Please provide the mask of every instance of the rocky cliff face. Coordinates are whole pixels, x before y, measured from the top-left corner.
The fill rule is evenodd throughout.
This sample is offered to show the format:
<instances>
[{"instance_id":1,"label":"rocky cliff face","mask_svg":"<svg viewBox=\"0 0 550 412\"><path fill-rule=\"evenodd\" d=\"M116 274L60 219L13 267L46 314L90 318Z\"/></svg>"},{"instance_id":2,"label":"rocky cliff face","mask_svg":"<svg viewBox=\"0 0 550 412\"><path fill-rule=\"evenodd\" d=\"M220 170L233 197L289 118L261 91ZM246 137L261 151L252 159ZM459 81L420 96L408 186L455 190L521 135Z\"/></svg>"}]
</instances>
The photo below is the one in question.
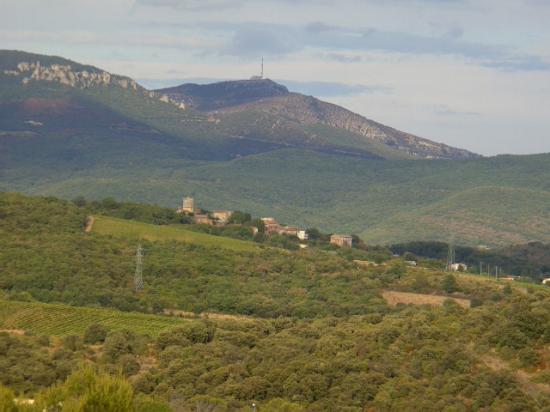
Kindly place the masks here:
<instances>
[{"instance_id":1,"label":"rocky cliff face","mask_svg":"<svg viewBox=\"0 0 550 412\"><path fill-rule=\"evenodd\" d=\"M21 83L25 85L32 81L45 81L56 82L64 85L83 89L92 87L101 86L117 85L125 89L130 88L137 90L138 86L134 80L120 76L116 76L104 71L90 71L84 70L80 71L76 71L72 69L71 65L54 64L48 65L41 65L40 61L32 62L23 62L18 63L16 69L12 70L4 70L4 75L21 77Z\"/></svg>"},{"instance_id":2,"label":"rocky cliff face","mask_svg":"<svg viewBox=\"0 0 550 412\"><path fill-rule=\"evenodd\" d=\"M467 159L477 157L474 153L452 147L397 130L369 119L336 105L325 102L310 96L306 96L296 93L291 93L287 95L264 99L254 103L242 105L225 109L225 112L248 110L254 110L268 113L289 119L293 119L300 123L308 125L321 124L345 130L404 152L416 157L427 158L454 159Z\"/></svg>"},{"instance_id":3,"label":"rocky cliff face","mask_svg":"<svg viewBox=\"0 0 550 412\"><path fill-rule=\"evenodd\" d=\"M173 105L183 110L186 110L186 105L180 101L176 101L165 94L149 91L138 85L135 80L127 77L115 75L108 72L97 69L85 70L76 70L69 64L54 64L44 65L39 61L30 62L22 61L13 68L3 70L4 76L15 77L21 79L21 84L25 86L34 81L40 81L53 82L65 86L82 89L85 89L104 86L107 87L113 86L136 91L141 93L149 98L158 100L165 103Z\"/></svg>"},{"instance_id":4,"label":"rocky cliff face","mask_svg":"<svg viewBox=\"0 0 550 412\"><path fill-rule=\"evenodd\" d=\"M459 159L471 159L479 156L466 150L455 148L394 129L359 115L339 106L297 93L290 93L285 87L267 79L215 83L207 85L187 84L177 87L159 90L177 101L183 102L201 111L209 112L214 116L219 115L223 120L223 114L243 112L261 112L306 126L320 124L345 130L366 139L380 143L418 158Z\"/></svg>"}]
</instances>

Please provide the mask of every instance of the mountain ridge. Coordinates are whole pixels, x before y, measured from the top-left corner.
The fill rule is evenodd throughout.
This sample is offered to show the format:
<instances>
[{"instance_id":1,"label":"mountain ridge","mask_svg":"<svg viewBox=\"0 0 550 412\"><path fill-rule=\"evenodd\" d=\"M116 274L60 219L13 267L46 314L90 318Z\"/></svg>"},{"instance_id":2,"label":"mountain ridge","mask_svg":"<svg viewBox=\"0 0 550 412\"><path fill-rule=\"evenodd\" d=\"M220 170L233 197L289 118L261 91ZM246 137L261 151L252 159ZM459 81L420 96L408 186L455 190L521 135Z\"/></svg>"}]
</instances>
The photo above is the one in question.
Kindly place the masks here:
<instances>
[{"instance_id":1,"label":"mountain ridge","mask_svg":"<svg viewBox=\"0 0 550 412\"><path fill-rule=\"evenodd\" d=\"M419 158L380 142L319 121L319 117L329 118L332 105L270 85L272 97L245 96L254 109L244 110L232 100L229 108L200 111L167 95L117 81L124 78L111 77L109 82L99 69L45 56L11 53L4 60L0 51L0 190L74 198L78 196L96 200L111 196L117 199L160 204L175 208L183 195L193 195L208 209L247 210L259 216L272 216L285 223L319 228L325 231L360 234L366 241L378 243L424 239L448 240L451 220L456 223L456 243L479 241L487 245L534 240L550 242L550 212L546 206L550 195L548 156L506 156L452 160ZM67 70L52 65L71 66L71 70L80 73L72 84L58 81L70 76ZM31 62L41 61L36 77L23 84L23 79L32 77L37 65L30 71ZM285 100L297 100L296 106L283 104ZM304 101L312 106L298 112ZM30 64L21 71L17 67L21 62ZM483 187L497 187L486 194ZM97 77L85 76L94 69ZM17 70L17 74L5 74L6 70Z\"/></svg>"},{"instance_id":2,"label":"mountain ridge","mask_svg":"<svg viewBox=\"0 0 550 412\"><path fill-rule=\"evenodd\" d=\"M367 118L335 104L329 103L313 97L290 91L284 86L269 79L253 79L247 80L222 81L203 85L188 82L176 87L157 89L156 92L167 95L173 100L209 114L218 121L231 114L251 111L274 116L285 121L291 120L301 125L309 126L318 124L339 129L403 152L414 157L424 158L465 159L475 158L480 156L464 149L459 149L406 133Z\"/></svg>"}]
</instances>

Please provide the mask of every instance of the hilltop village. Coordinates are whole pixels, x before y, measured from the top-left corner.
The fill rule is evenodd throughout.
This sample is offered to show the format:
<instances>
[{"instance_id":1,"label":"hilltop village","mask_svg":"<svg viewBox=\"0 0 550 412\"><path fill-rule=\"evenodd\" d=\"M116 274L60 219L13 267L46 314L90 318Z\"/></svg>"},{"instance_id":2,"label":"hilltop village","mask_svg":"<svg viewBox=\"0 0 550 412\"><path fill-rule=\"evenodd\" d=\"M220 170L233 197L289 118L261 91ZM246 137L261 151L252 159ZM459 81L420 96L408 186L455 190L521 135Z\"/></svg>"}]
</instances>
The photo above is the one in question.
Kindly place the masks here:
<instances>
[{"instance_id":1,"label":"hilltop village","mask_svg":"<svg viewBox=\"0 0 550 412\"><path fill-rule=\"evenodd\" d=\"M200 208L195 206L195 201L193 197L184 197L181 206L175 211L179 214L189 216L195 224L202 224L214 226L224 226L230 223L231 219L235 212L228 210L215 210L211 212L207 212ZM288 226L278 223L276 219L272 217L265 217L260 219L263 223L265 233L269 235L274 233L282 235L295 237L302 241L301 247L307 247L307 242L309 239L309 235L306 229L294 226ZM330 237L330 243L340 247L353 247L353 239L351 235L341 234L332 234ZM258 233L258 227L253 227L254 234Z\"/></svg>"}]
</instances>

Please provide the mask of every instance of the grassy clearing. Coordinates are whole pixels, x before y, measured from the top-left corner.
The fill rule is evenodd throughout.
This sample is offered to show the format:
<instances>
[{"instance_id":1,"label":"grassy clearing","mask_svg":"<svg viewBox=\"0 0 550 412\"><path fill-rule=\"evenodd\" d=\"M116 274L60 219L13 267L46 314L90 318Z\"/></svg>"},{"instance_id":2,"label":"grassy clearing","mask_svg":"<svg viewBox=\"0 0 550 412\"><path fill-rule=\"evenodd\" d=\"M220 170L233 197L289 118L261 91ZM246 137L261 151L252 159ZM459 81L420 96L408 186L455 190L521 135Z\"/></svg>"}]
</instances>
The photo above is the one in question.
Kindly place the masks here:
<instances>
[{"instance_id":1,"label":"grassy clearing","mask_svg":"<svg viewBox=\"0 0 550 412\"><path fill-rule=\"evenodd\" d=\"M130 330L137 333L148 334L154 337L163 331L175 327L187 321L180 318L159 316L95 308L75 307L65 305L30 302L0 301L0 329L7 330L23 330L38 334L61 336L76 334L82 334L88 326L98 323L104 326L109 330Z\"/></svg>"},{"instance_id":2,"label":"grassy clearing","mask_svg":"<svg viewBox=\"0 0 550 412\"><path fill-rule=\"evenodd\" d=\"M99 216L95 216L95 220L92 231L94 233L129 238L139 238L154 241L164 241L173 240L213 247L217 247L229 249L237 251L253 251L258 250L258 246L254 243L235 239L195 232L176 226L161 226L109 217Z\"/></svg>"},{"instance_id":3,"label":"grassy clearing","mask_svg":"<svg viewBox=\"0 0 550 412\"><path fill-rule=\"evenodd\" d=\"M392 291L383 291L382 296L390 306L395 306L400 303L405 304L421 305L442 306L446 300L451 299L459 305L465 308L469 308L471 304L470 299L453 298L453 297L433 295L427 294L411 293Z\"/></svg>"}]
</instances>

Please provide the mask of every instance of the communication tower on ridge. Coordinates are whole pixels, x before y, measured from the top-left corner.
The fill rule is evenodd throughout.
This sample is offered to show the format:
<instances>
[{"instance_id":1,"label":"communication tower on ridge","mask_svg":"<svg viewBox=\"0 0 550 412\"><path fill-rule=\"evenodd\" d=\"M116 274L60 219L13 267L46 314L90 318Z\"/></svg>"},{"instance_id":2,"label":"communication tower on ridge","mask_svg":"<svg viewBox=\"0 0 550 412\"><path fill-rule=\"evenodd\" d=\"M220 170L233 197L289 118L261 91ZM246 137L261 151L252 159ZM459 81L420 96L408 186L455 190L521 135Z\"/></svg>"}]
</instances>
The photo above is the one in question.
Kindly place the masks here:
<instances>
[{"instance_id":1,"label":"communication tower on ridge","mask_svg":"<svg viewBox=\"0 0 550 412\"><path fill-rule=\"evenodd\" d=\"M263 55L261 59L260 75L255 75L250 78L250 80L260 80L264 79L264 60Z\"/></svg>"},{"instance_id":2,"label":"communication tower on ridge","mask_svg":"<svg viewBox=\"0 0 550 412\"><path fill-rule=\"evenodd\" d=\"M455 262L456 258L455 248L454 241L454 237L452 234L448 245L448 252L446 270L449 271L453 271L453 266Z\"/></svg>"}]
</instances>

